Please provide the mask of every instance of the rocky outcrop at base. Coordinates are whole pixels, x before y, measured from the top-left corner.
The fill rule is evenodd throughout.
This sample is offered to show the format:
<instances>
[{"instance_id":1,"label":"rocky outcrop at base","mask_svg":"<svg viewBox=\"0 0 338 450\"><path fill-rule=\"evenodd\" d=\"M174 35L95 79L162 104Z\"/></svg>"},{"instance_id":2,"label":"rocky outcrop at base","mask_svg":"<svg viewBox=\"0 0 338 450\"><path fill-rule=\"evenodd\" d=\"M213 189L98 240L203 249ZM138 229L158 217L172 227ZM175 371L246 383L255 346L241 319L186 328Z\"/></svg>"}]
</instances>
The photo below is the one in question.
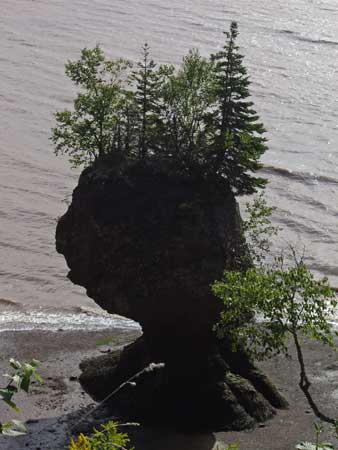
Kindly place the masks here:
<instances>
[{"instance_id":1,"label":"rocky outcrop at base","mask_svg":"<svg viewBox=\"0 0 338 450\"><path fill-rule=\"evenodd\" d=\"M245 355L234 354L227 351L210 357L204 371L183 376L177 367L178 378L170 380L164 363L149 363L149 357L143 337L124 349L86 360L79 365L82 371L80 378L81 385L95 400L108 402L114 413L130 420L153 424L170 424L176 427L191 430L241 430L249 428L270 418L275 414L275 408L285 408L288 404L266 376L247 360Z\"/></svg>"}]
</instances>

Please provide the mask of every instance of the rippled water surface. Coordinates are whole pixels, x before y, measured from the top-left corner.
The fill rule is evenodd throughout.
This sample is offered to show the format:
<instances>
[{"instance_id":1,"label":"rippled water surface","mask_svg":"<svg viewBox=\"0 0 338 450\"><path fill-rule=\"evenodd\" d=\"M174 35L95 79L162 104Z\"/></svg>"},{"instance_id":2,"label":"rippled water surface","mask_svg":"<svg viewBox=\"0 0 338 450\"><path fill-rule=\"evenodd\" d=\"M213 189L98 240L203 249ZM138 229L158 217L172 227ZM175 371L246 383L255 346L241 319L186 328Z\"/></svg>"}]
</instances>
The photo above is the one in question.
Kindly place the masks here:
<instances>
[{"instance_id":1,"label":"rippled water surface","mask_svg":"<svg viewBox=\"0 0 338 450\"><path fill-rule=\"evenodd\" d=\"M309 266L320 274L329 276L333 284L338 286L337 238L338 210L337 202L338 186L338 5L336 0L231 0L226 2L222 0L73 0L0 0L0 297L11 299L27 308L52 307L58 309L94 306L81 289L73 286L65 277L67 270L64 260L54 251L54 235L56 219L65 209L79 173L70 170L65 160L54 157L49 139L54 112L70 105L74 91L63 72L64 61L79 56L80 49L100 43L110 56L137 59L141 44L147 41L151 45L154 58L161 62L178 63L189 47L197 47L206 55L217 50L221 44L222 32L232 19L238 20L241 32L239 41L252 82L252 91L256 107L268 130L270 150L264 157L265 173L271 181L268 190L269 201L276 206L275 221L283 227L282 242L302 242L306 247Z\"/></svg>"}]
</instances>

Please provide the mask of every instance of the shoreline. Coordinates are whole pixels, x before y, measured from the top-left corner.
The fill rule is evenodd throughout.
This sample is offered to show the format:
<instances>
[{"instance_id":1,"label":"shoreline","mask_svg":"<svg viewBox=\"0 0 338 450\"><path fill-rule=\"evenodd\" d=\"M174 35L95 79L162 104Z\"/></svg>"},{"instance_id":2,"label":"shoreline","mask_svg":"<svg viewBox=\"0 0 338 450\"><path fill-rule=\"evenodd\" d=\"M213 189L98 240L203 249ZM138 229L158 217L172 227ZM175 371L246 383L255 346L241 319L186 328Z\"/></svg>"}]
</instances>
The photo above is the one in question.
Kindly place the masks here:
<instances>
[{"instance_id":1,"label":"shoreline","mask_svg":"<svg viewBox=\"0 0 338 450\"><path fill-rule=\"evenodd\" d=\"M1 406L1 419L5 421L12 417L27 421L29 431L26 436L15 438L0 437L0 450L66 450L70 435L70 428L83 419L96 405L82 389L77 380L79 373L79 362L85 358L101 354L132 341L140 334L137 330L115 330L110 329L98 331L4 331L0 333L0 373L7 372L7 360L12 356L22 361L34 358L41 360L40 372L43 378L43 384L32 384L32 393L28 396L21 393L16 398L21 410L19 415ZM318 421L314 416L298 386L298 367L295 358L289 360L282 357L277 357L259 365L275 384L290 403L289 410L278 410L274 418L251 431L190 434L176 432L172 430L137 426L125 427L131 438L136 450L211 450L216 446L238 442L241 450L293 450L296 444L305 440L314 441L313 423ZM313 397L324 412L332 416L338 416L338 355L333 350L315 342L306 341L303 346L308 372L313 383L311 390ZM323 434L322 440L335 441L329 431ZM84 421L75 428L79 432L90 425ZM112 341L107 345L108 337ZM295 354L291 348L291 355ZM1 382L6 383L4 377Z\"/></svg>"},{"instance_id":2,"label":"shoreline","mask_svg":"<svg viewBox=\"0 0 338 450\"><path fill-rule=\"evenodd\" d=\"M119 329L123 330L127 329L136 330L140 330L139 324L125 317L107 313L102 309L98 307L89 308L78 306L61 307L43 306L36 306L30 307L9 299L0 298L0 332L23 331L29 332L40 331L80 331L103 331L109 329Z\"/></svg>"}]
</instances>

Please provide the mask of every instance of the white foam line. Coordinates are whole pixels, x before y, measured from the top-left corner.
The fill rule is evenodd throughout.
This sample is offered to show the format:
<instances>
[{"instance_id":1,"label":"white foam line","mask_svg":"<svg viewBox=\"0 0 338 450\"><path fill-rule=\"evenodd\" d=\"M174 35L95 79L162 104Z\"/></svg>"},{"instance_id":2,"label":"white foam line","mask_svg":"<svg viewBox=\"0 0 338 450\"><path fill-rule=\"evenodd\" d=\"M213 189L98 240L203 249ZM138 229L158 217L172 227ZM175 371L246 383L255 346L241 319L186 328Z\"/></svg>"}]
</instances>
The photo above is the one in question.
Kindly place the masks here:
<instances>
[{"instance_id":1,"label":"white foam line","mask_svg":"<svg viewBox=\"0 0 338 450\"><path fill-rule=\"evenodd\" d=\"M0 314L0 331L31 330L56 330L60 329L65 330L84 330L93 331L116 328L123 329L136 330L140 329L139 324L128 319L114 315L108 315L103 316L95 315L91 315L87 313L51 313L39 311L21 312L4 312Z\"/></svg>"}]
</instances>

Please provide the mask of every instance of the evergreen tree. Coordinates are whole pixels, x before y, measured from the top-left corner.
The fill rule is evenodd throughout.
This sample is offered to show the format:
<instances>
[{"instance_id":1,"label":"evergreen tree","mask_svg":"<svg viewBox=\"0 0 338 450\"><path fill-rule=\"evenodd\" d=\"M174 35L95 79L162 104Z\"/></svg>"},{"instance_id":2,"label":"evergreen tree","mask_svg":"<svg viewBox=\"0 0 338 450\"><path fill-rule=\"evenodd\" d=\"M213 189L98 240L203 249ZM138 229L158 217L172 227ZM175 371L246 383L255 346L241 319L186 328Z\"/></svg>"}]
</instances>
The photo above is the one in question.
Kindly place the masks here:
<instances>
[{"instance_id":1,"label":"evergreen tree","mask_svg":"<svg viewBox=\"0 0 338 450\"><path fill-rule=\"evenodd\" d=\"M121 160L135 160L139 158L139 141L138 136L139 114L138 107L136 103L134 91L124 90L119 110L120 112L118 119L118 126L114 138L115 150L117 150L122 158Z\"/></svg>"},{"instance_id":2,"label":"evergreen tree","mask_svg":"<svg viewBox=\"0 0 338 450\"><path fill-rule=\"evenodd\" d=\"M230 32L225 32L226 42L222 50L211 57L214 64L215 86L215 95L216 107L209 115L207 123L208 132L211 133L211 150L208 159L214 174L223 175L237 194L249 194L255 192L257 188L265 186L265 180L251 175L260 168L259 158L267 149L265 144L266 140L262 135L265 131L253 106L253 102L247 99L250 95L249 88L250 83L246 69L243 65L243 56L238 52L239 48L236 44L238 33L237 22L231 22Z\"/></svg>"},{"instance_id":3,"label":"evergreen tree","mask_svg":"<svg viewBox=\"0 0 338 450\"><path fill-rule=\"evenodd\" d=\"M136 101L139 111L139 141L138 145L139 149L139 159L145 159L148 152L155 143L152 134L154 130L154 124L158 111L158 93L160 85L160 81L155 62L149 58L150 49L148 44L146 42L143 48L143 61L138 63L138 70L133 72L132 78L136 83Z\"/></svg>"}]
</instances>

